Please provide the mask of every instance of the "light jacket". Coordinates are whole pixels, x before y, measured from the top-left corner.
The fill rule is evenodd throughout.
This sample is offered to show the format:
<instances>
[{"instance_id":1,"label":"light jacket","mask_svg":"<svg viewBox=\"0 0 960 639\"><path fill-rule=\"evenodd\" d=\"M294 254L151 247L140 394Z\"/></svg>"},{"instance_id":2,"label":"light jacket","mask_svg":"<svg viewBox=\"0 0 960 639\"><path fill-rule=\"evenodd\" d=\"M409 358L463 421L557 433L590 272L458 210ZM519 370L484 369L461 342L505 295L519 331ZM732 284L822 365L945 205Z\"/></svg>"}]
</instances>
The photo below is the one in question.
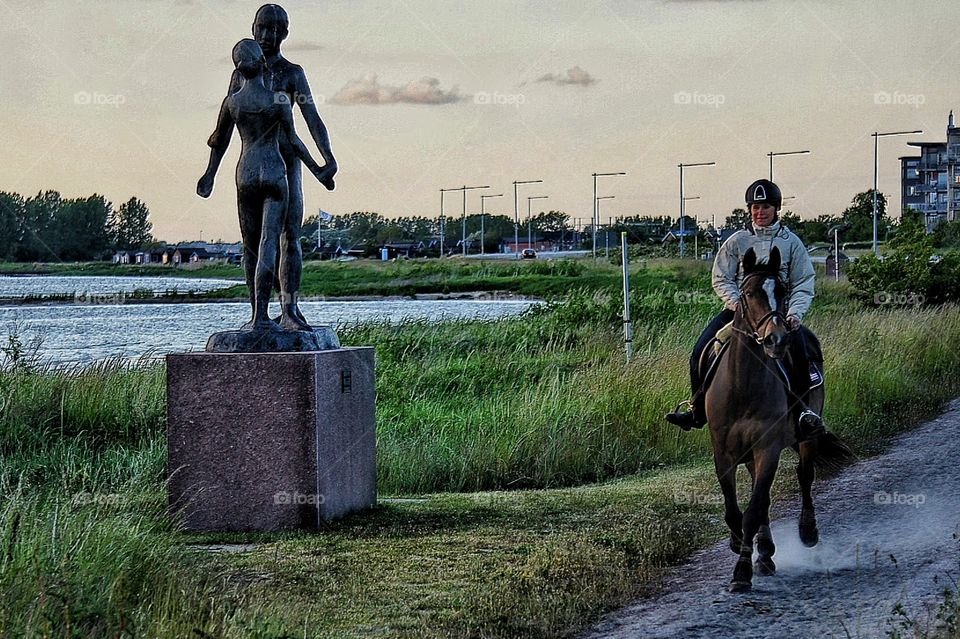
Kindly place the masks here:
<instances>
[{"instance_id":1,"label":"light jacket","mask_svg":"<svg viewBox=\"0 0 960 639\"><path fill-rule=\"evenodd\" d=\"M760 227L750 230L742 230L735 233L722 245L717 254L712 271L712 284L715 291L724 302L725 309L735 310L739 299L739 287L743 279L742 262L744 254L752 247L755 251L758 263L768 262L771 249L775 246L779 249L781 257L780 275L787 288L787 315L793 315L802 320L811 305L815 290L815 271L809 255L801 240L778 221L768 227Z\"/></svg>"}]
</instances>

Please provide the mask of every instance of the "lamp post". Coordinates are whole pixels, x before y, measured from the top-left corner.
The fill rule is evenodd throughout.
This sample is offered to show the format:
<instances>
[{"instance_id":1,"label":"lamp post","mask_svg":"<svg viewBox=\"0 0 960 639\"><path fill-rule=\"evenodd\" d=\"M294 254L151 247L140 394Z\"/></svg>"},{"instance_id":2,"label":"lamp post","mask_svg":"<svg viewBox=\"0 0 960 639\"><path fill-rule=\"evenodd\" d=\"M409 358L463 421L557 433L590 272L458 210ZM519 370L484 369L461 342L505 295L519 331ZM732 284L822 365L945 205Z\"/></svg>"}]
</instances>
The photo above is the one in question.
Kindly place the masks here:
<instances>
[{"instance_id":1,"label":"lamp post","mask_svg":"<svg viewBox=\"0 0 960 639\"><path fill-rule=\"evenodd\" d=\"M839 232L847 231L851 228L851 224L839 224L830 228L828 232L828 237L831 232L834 235L835 247L834 255L835 259L835 281L839 282L840 258L838 236Z\"/></svg>"},{"instance_id":2,"label":"lamp post","mask_svg":"<svg viewBox=\"0 0 960 639\"><path fill-rule=\"evenodd\" d=\"M699 231L699 219L700 218L696 217L695 236L695 259L699 259L698 237ZM691 196L689 197L684 197L684 201L699 200L701 196Z\"/></svg>"},{"instance_id":3,"label":"lamp post","mask_svg":"<svg viewBox=\"0 0 960 639\"><path fill-rule=\"evenodd\" d=\"M923 134L923 130L915 130L913 131L885 132L876 132L872 134L875 140L874 169L873 198L873 247L875 256L879 257L878 238L878 170L879 166L878 159L878 145L880 137L884 137Z\"/></svg>"},{"instance_id":4,"label":"lamp post","mask_svg":"<svg viewBox=\"0 0 960 639\"><path fill-rule=\"evenodd\" d=\"M685 246L684 237L684 221L685 211L684 188L684 169L687 168L709 166L715 166L717 162L703 162L699 163L682 163L678 164L680 179L680 258L684 257Z\"/></svg>"},{"instance_id":5,"label":"lamp post","mask_svg":"<svg viewBox=\"0 0 960 639\"><path fill-rule=\"evenodd\" d=\"M778 152L770 152L767 154L769 158L769 180L772 182L774 179L774 173L773 169L774 163L773 161L774 157L791 155L808 154L811 152L808 150L804 150L802 151Z\"/></svg>"},{"instance_id":6,"label":"lamp post","mask_svg":"<svg viewBox=\"0 0 960 639\"><path fill-rule=\"evenodd\" d=\"M440 219L440 257L442 258L444 254L445 229L446 219L444 213L444 193L457 190L459 189L447 189L441 188L440 191L441 196Z\"/></svg>"},{"instance_id":7,"label":"lamp post","mask_svg":"<svg viewBox=\"0 0 960 639\"><path fill-rule=\"evenodd\" d=\"M597 201L597 177L618 176L625 176L626 172L609 172L607 173L593 173L593 198L592 247L592 257L596 260L596 232L599 221L599 215Z\"/></svg>"},{"instance_id":8,"label":"lamp post","mask_svg":"<svg viewBox=\"0 0 960 639\"><path fill-rule=\"evenodd\" d=\"M484 255L484 227L485 205L485 200L491 198L501 197L504 195L502 194L489 195L481 194L481 222L480 245L480 256Z\"/></svg>"},{"instance_id":9,"label":"lamp post","mask_svg":"<svg viewBox=\"0 0 960 639\"><path fill-rule=\"evenodd\" d=\"M615 199L615 196L602 196L600 197L596 197L595 202L595 206L597 217L598 223L600 219L600 200L610 200ZM609 258L609 228L605 233L605 254L606 258Z\"/></svg>"},{"instance_id":10,"label":"lamp post","mask_svg":"<svg viewBox=\"0 0 960 639\"><path fill-rule=\"evenodd\" d=\"M463 255L466 255L466 192L469 190L486 189L491 187L488 186L464 186L460 187L447 189L441 189L441 216L443 216L442 211L443 198L442 195L443 192L453 192L458 191L462 192L463 197L462 222L462 237Z\"/></svg>"},{"instance_id":11,"label":"lamp post","mask_svg":"<svg viewBox=\"0 0 960 639\"><path fill-rule=\"evenodd\" d=\"M523 181L513 181L515 200L515 245L514 243L515 251L515 256L519 258L519 251L518 247L519 241L519 220L518 185L529 184L542 183L544 180L527 180Z\"/></svg>"},{"instance_id":12,"label":"lamp post","mask_svg":"<svg viewBox=\"0 0 960 639\"><path fill-rule=\"evenodd\" d=\"M542 196L527 196L528 204L528 249L532 243L531 222L531 202L534 200L544 199L548 199L549 196L542 195Z\"/></svg>"}]
</instances>

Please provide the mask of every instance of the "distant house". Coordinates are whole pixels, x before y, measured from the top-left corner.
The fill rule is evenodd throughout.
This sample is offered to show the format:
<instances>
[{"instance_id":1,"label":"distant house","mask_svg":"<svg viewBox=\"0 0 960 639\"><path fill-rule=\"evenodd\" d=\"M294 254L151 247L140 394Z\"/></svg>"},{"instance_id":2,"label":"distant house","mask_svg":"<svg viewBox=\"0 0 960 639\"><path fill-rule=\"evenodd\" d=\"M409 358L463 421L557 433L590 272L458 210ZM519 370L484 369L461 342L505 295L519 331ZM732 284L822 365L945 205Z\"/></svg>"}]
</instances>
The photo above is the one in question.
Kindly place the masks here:
<instances>
[{"instance_id":1,"label":"distant house","mask_svg":"<svg viewBox=\"0 0 960 639\"><path fill-rule=\"evenodd\" d=\"M114 254L113 259L113 264L130 264L133 258L133 254L129 251L119 251Z\"/></svg>"},{"instance_id":2,"label":"distant house","mask_svg":"<svg viewBox=\"0 0 960 639\"><path fill-rule=\"evenodd\" d=\"M165 249L152 249L154 250L142 251L138 251L133 254L133 259L132 263L139 264L166 264L165 257L167 253Z\"/></svg>"},{"instance_id":3,"label":"distant house","mask_svg":"<svg viewBox=\"0 0 960 639\"><path fill-rule=\"evenodd\" d=\"M533 236L528 240L527 236L521 235L515 244L514 238L502 238L501 242L506 253L517 253L531 247L538 252L560 250L560 246L554 241L543 236Z\"/></svg>"},{"instance_id":4,"label":"distant house","mask_svg":"<svg viewBox=\"0 0 960 639\"><path fill-rule=\"evenodd\" d=\"M393 259L399 257L412 258L420 256L425 252L425 246L423 242L389 242L384 244L380 250L382 259Z\"/></svg>"},{"instance_id":5,"label":"distant house","mask_svg":"<svg viewBox=\"0 0 960 639\"><path fill-rule=\"evenodd\" d=\"M678 229L672 229L665 234L661 241L664 245L666 243L678 241L682 238L686 241L690 241L695 236L696 232L694 229L685 229L681 231Z\"/></svg>"}]
</instances>

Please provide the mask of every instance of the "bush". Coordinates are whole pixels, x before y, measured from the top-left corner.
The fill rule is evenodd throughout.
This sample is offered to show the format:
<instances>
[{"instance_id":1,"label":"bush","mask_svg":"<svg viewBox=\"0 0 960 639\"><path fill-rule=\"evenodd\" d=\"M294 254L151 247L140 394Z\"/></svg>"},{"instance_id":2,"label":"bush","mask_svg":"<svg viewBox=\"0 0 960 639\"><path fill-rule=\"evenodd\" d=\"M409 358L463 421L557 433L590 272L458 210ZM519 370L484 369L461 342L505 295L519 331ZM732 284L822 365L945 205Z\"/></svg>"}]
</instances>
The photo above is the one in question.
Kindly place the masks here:
<instances>
[{"instance_id":1,"label":"bush","mask_svg":"<svg viewBox=\"0 0 960 639\"><path fill-rule=\"evenodd\" d=\"M960 252L938 252L933 238L925 234L920 225L911 225L902 229L895 240L891 242L892 251L881 259L869 254L862 257L849 267L849 280L856 290L859 297L875 305L904 304L935 304L960 301Z\"/></svg>"}]
</instances>

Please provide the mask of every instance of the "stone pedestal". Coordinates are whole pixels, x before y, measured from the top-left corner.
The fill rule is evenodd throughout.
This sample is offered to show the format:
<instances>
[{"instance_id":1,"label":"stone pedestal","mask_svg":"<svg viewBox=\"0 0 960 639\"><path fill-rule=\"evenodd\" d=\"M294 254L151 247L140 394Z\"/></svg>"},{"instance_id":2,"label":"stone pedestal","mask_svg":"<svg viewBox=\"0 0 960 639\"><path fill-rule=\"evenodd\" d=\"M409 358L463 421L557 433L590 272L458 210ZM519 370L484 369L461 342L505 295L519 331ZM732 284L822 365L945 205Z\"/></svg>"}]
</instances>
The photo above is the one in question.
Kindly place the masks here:
<instances>
[{"instance_id":1,"label":"stone pedestal","mask_svg":"<svg viewBox=\"0 0 960 639\"><path fill-rule=\"evenodd\" d=\"M202 531L271 531L287 529L317 529L324 522L376 504L374 352L372 348L346 348L328 351L296 353L191 353L167 355L167 425L169 493L171 507L180 514L184 529Z\"/></svg>"}]
</instances>

